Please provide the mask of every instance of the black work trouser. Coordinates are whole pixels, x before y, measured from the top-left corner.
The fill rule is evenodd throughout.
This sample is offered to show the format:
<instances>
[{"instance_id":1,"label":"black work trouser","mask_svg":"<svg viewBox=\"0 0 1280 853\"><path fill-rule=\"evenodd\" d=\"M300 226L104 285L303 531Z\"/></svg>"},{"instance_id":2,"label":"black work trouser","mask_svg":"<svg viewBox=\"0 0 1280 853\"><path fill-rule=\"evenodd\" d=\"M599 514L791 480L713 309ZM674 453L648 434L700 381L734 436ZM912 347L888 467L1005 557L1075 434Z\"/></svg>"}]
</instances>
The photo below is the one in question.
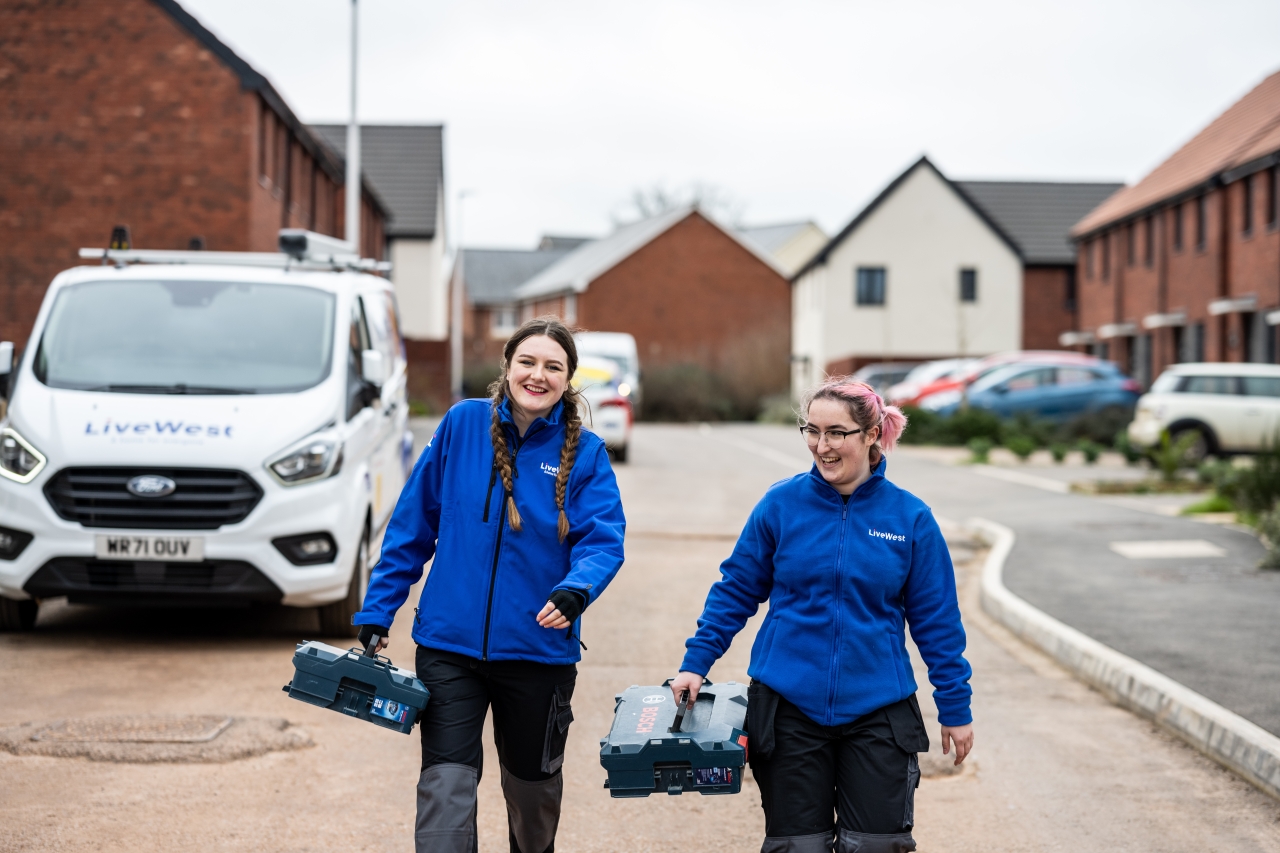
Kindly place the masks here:
<instances>
[{"instance_id":1,"label":"black work trouser","mask_svg":"<svg viewBox=\"0 0 1280 853\"><path fill-rule=\"evenodd\" d=\"M475 848L475 788L483 769L482 731L487 712L492 706L494 737L502 773L502 786L507 803L511 853L553 853L563 781L560 773L572 711L570 705L576 678L576 665L546 665L528 661L482 661L453 653L421 647L417 648L417 675L431 694L420 723L422 754L417 837L419 850L464 851Z\"/></svg>"},{"instance_id":2,"label":"black work trouser","mask_svg":"<svg viewBox=\"0 0 1280 853\"><path fill-rule=\"evenodd\" d=\"M801 851L826 849L835 835L836 850L915 850L910 834L914 821L914 793L920 779L917 752L928 751L928 741L915 695L871 712L847 724L826 727L813 722L793 704L763 684L753 681L749 691L748 724L750 765L759 788L766 819L766 851Z\"/></svg>"}]
</instances>

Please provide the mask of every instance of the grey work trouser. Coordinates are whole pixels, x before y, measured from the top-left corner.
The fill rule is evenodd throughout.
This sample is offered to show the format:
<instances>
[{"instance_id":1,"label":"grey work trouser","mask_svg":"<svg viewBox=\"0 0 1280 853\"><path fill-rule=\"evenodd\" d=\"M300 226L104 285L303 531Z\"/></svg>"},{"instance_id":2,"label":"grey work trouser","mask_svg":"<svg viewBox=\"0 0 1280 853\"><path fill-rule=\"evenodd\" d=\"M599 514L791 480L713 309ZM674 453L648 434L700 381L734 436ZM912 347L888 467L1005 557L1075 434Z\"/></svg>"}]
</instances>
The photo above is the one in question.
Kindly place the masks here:
<instances>
[{"instance_id":1,"label":"grey work trouser","mask_svg":"<svg viewBox=\"0 0 1280 853\"><path fill-rule=\"evenodd\" d=\"M570 706L576 675L575 665L556 666L524 661L480 661L460 655L419 647L417 655L417 675L432 694L421 721L422 757L415 839L417 853L476 853L476 790L483 769L482 730L487 711L492 708L502 787L507 807L511 853L553 853L563 790L561 767L572 712Z\"/></svg>"}]
</instances>

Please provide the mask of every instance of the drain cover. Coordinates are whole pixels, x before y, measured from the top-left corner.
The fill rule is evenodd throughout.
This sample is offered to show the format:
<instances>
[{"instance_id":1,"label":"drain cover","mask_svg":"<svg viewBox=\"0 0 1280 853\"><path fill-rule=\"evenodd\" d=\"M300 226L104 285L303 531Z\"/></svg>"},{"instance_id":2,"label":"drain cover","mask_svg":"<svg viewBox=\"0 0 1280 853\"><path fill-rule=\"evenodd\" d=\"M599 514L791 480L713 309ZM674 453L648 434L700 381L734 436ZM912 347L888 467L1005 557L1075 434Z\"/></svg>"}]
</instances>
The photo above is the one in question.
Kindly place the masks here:
<instances>
[{"instance_id":1,"label":"drain cover","mask_svg":"<svg viewBox=\"0 0 1280 853\"><path fill-rule=\"evenodd\" d=\"M16 755L33 755L86 758L99 761L138 763L170 762L179 763L223 762L260 755L270 751L306 748L315 745L307 731L279 718L243 718L220 715L193 715L189 716L124 716L70 719L47 722L32 722L0 729L0 748Z\"/></svg>"},{"instance_id":2,"label":"drain cover","mask_svg":"<svg viewBox=\"0 0 1280 853\"><path fill-rule=\"evenodd\" d=\"M203 716L160 717L127 716L65 720L49 725L31 736L31 740L67 743L78 742L123 743L205 743L217 737L233 723L232 717L207 715Z\"/></svg>"}]
</instances>

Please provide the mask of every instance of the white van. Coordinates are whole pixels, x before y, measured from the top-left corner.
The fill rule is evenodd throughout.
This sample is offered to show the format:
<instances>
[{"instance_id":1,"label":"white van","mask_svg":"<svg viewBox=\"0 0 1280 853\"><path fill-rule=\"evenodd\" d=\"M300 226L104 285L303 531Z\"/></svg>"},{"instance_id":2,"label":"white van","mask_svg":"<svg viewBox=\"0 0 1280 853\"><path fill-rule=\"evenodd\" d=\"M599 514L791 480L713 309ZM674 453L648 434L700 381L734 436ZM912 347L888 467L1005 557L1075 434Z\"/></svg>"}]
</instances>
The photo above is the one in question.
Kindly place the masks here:
<instances>
[{"instance_id":1,"label":"white van","mask_svg":"<svg viewBox=\"0 0 1280 853\"><path fill-rule=\"evenodd\" d=\"M97 251L104 265L75 267L58 275L49 288L21 362L12 370L12 345L0 344L0 388L9 399L0 428L0 631L32 628L40 599L65 596L74 603L217 604L259 602L318 608L323 633L349 636L367 584L369 541L390 516L413 460L406 397L405 361L390 281L364 272L373 262L307 254L305 231L288 244L287 254Z\"/></svg>"},{"instance_id":2,"label":"white van","mask_svg":"<svg viewBox=\"0 0 1280 853\"><path fill-rule=\"evenodd\" d=\"M623 397L629 399L637 414L641 403L641 374L636 341L632 334L616 332L580 332L574 336L579 357L595 357L608 359L617 365L619 373L618 393Z\"/></svg>"}]
</instances>

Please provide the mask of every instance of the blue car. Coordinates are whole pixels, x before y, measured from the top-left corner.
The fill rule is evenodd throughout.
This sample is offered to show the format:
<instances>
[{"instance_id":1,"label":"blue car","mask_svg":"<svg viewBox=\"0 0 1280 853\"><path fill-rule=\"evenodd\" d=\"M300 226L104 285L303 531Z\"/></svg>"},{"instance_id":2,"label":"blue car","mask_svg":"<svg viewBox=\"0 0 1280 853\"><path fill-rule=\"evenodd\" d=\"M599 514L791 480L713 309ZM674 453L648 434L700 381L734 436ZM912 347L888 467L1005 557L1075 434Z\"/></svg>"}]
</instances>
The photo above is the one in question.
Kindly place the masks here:
<instances>
[{"instance_id":1,"label":"blue car","mask_svg":"<svg viewBox=\"0 0 1280 853\"><path fill-rule=\"evenodd\" d=\"M1120 409L1131 413L1141 392L1137 382L1123 374L1114 363L1101 361L1091 364L1015 363L996 370L980 378L968 387L969 407L990 411L1003 419L1025 414L1036 420L1065 423L1079 416ZM955 413L961 405L961 391L955 390L932 395L921 402L922 408L947 416Z\"/></svg>"}]
</instances>

